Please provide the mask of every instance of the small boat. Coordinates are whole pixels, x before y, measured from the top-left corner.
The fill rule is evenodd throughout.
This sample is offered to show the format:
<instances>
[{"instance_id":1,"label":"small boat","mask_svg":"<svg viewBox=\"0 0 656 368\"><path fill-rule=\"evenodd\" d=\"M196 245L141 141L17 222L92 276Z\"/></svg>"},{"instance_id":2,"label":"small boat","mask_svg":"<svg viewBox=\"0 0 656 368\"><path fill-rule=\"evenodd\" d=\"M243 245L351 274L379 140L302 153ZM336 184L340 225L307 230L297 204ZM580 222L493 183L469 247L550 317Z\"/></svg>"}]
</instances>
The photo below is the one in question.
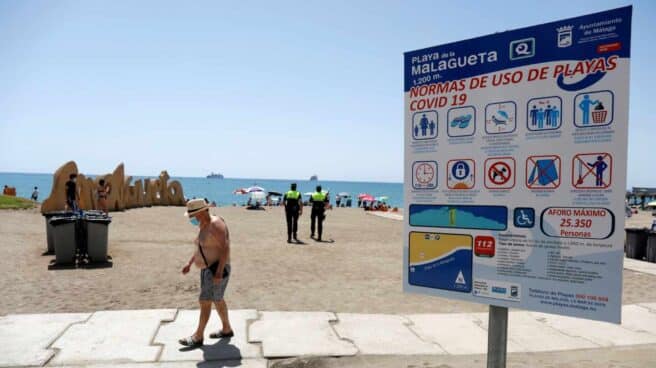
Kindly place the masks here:
<instances>
[{"instance_id":1,"label":"small boat","mask_svg":"<svg viewBox=\"0 0 656 368\"><path fill-rule=\"evenodd\" d=\"M315 173L315 175L312 175L309 180L310 181L318 181L318 177Z\"/></svg>"},{"instance_id":2,"label":"small boat","mask_svg":"<svg viewBox=\"0 0 656 368\"><path fill-rule=\"evenodd\" d=\"M206 178L211 179L224 179L224 176L222 174L218 173L215 173L213 172L206 176Z\"/></svg>"}]
</instances>

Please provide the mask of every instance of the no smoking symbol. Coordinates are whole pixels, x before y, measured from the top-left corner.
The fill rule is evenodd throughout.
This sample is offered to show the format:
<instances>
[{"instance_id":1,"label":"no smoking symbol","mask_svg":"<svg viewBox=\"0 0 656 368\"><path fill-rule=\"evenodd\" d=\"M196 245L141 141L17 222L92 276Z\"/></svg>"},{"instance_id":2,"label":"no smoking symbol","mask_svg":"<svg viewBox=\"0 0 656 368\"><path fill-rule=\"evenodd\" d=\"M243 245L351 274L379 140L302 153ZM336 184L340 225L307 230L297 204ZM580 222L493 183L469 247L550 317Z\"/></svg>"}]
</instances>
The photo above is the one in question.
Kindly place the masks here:
<instances>
[{"instance_id":1,"label":"no smoking symbol","mask_svg":"<svg viewBox=\"0 0 656 368\"><path fill-rule=\"evenodd\" d=\"M514 172L515 168L514 159L509 157L501 157L486 159L485 170L486 187L490 189L509 189L514 187Z\"/></svg>"}]
</instances>

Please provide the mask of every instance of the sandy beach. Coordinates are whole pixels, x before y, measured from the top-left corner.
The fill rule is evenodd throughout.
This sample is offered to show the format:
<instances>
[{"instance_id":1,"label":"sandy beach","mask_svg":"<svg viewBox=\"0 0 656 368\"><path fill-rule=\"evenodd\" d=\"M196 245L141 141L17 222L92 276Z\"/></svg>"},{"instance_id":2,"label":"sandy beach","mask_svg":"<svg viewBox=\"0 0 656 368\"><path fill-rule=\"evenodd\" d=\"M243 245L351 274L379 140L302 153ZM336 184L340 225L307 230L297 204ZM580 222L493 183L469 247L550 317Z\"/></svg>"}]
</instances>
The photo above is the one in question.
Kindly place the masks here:
<instances>
[{"instance_id":1,"label":"sandy beach","mask_svg":"<svg viewBox=\"0 0 656 368\"><path fill-rule=\"evenodd\" d=\"M301 217L299 238L307 244L288 246L282 208L274 208L263 211L248 211L242 208L227 207L211 210L225 218L231 229L233 274L226 296L230 308L254 308L260 310L328 311L366 313L438 313L487 311L487 306L445 299L402 293L402 222L368 215L358 209L337 209L328 212L324 237L335 243L318 243L309 238L309 217L307 212ZM199 283L197 270L184 277L179 271L193 252L195 229L182 214L185 209L178 207L153 207L114 213L109 236L109 251L114 263L113 268L61 270L47 270L52 256L41 256L46 249L44 218L37 210L0 211L0 266L3 272L0 284L3 295L0 299L0 313L86 312L100 310L163 308L196 308ZM623 304L656 301L656 291L643 286L656 284L656 276L625 270ZM646 213L632 221L648 220Z\"/></svg>"}]
</instances>

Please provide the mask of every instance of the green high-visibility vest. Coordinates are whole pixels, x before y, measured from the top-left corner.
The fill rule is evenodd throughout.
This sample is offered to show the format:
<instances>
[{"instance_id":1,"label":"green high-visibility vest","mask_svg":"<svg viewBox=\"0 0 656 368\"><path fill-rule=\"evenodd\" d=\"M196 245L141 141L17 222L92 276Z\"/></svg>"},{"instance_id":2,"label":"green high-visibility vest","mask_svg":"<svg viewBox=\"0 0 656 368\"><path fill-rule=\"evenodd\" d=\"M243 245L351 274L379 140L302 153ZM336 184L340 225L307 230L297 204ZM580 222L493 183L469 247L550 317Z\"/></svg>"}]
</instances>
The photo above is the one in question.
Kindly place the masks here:
<instances>
[{"instance_id":1,"label":"green high-visibility vest","mask_svg":"<svg viewBox=\"0 0 656 368\"><path fill-rule=\"evenodd\" d=\"M326 194L321 192L314 192L311 197L313 201L321 202L325 201L326 197Z\"/></svg>"},{"instance_id":2,"label":"green high-visibility vest","mask_svg":"<svg viewBox=\"0 0 656 368\"><path fill-rule=\"evenodd\" d=\"M286 197L287 199L296 200L300 198L301 194L301 193L297 191L293 191L291 190L286 193Z\"/></svg>"}]
</instances>

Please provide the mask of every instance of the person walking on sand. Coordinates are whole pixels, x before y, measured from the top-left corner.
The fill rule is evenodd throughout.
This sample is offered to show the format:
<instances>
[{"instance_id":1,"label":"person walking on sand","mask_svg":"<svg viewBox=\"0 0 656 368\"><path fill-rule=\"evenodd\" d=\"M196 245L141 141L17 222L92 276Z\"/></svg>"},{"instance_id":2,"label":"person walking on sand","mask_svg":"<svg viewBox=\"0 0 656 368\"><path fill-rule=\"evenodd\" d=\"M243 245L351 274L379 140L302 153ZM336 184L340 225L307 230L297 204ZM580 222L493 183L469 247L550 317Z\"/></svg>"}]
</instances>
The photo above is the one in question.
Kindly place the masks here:
<instances>
[{"instance_id":1,"label":"person walking on sand","mask_svg":"<svg viewBox=\"0 0 656 368\"><path fill-rule=\"evenodd\" d=\"M222 324L222 329L210 334L210 338L231 338L234 333L229 321L228 308L224 299L224 294L231 275L230 254L230 237L228 228L224 220L209 213L209 205L204 199L195 199L188 202L186 215L192 225L199 227L199 233L195 241L196 249L194 254L182 270L183 275L187 274L193 262L200 270L200 294L199 298L200 310L199 322L196 331L188 337L178 340L181 345L192 347L203 346L204 332L210 316L213 303L218 313Z\"/></svg>"},{"instance_id":2,"label":"person walking on sand","mask_svg":"<svg viewBox=\"0 0 656 368\"><path fill-rule=\"evenodd\" d=\"M292 243L292 234L294 241L298 242L297 236L298 224L298 219L301 214L302 216L302 206L300 202L302 200L301 193L297 191L297 183L292 183L288 192L283 196L283 204L285 208L285 212L287 227L287 243Z\"/></svg>"},{"instance_id":3,"label":"person walking on sand","mask_svg":"<svg viewBox=\"0 0 656 368\"><path fill-rule=\"evenodd\" d=\"M328 196L322 190L322 186L317 186L315 192L311 195L310 202L312 206L311 215L311 238L315 238L315 222L317 225L318 235L316 239L318 241L322 241L323 222L325 218L325 211L326 205L329 201Z\"/></svg>"},{"instance_id":4,"label":"person walking on sand","mask_svg":"<svg viewBox=\"0 0 656 368\"><path fill-rule=\"evenodd\" d=\"M110 195L111 187L108 183L106 183L104 179L100 179L99 184L97 189L97 193L98 205L99 209L108 214L108 207L107 200L109 193Z\"/></svg>"},{"instance_id":5,"label":"person walking on sand","mask_svg":"<svg viewBox=\"0 0 656 368\"><path fill-rule=\"evenodd\" d=\"M79 198L79 193L77 189L76 182L77 174L74 173L69 175L69 181L67 181L65 185L66 191L66 210L75 212L79 210L78 204Z\"/></svg>"}]
</instances>

